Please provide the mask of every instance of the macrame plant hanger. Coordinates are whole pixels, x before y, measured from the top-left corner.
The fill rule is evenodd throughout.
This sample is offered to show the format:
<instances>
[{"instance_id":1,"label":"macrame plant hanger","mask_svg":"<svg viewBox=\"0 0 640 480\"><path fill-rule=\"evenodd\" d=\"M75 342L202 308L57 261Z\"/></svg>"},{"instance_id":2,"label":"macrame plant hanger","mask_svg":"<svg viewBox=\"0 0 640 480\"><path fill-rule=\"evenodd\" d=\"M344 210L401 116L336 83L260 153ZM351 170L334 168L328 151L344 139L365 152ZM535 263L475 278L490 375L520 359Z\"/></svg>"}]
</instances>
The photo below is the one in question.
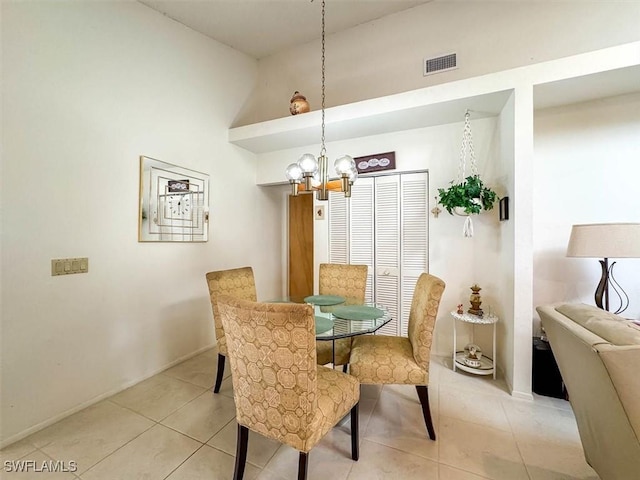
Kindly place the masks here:
<instances>
[{"instance_id":1,"label":"macrame plant hanger","mask_svg":"<svg viewBox=\"0 0 640 480\"><path fill-rule=\"evenodd\" d=\"M458 183L461 184L466 181L466 175L465 171L466 167L466 162L467 152L470 160L471 176L477 176L478 174L470 122L470 113L468 108L465 113L464 128L460 156L460 160L458 172ZM463 227L463 235L466 237L473 237L474 231L471 215L467 214Z\"/></svg>"}]
</instances>

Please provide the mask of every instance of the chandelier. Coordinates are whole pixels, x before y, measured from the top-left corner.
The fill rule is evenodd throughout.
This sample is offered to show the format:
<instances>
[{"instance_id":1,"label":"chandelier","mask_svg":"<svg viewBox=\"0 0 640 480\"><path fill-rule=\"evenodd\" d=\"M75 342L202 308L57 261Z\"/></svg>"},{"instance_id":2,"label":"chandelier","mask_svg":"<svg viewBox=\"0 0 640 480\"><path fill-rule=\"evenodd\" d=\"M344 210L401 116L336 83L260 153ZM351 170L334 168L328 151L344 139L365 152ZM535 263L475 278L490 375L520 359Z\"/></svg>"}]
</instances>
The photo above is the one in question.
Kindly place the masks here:
<instances>
[{"instance_id":1,"label":"chandelier","mask_svg":"<svg viewBox=\"0 0 640 480\"><path fill-rule=\"evenodd\" d=\"M351 196L351 188L358 175L355 162L352 157L345 155L337 159L333 165L340 180L329 181L328 161L325 145L325 0L322 0L322 16L321 43L322 47L321 66L321 141L320 156L316 158L312 153L304 153L296 163L290 164L286 169L286 176L292 186L292 195L297 196L300 190L307 192L317 191L317 200L328 200L328 194L330 190L343 191L346 198Z\"/></svg>"}]
</instances>

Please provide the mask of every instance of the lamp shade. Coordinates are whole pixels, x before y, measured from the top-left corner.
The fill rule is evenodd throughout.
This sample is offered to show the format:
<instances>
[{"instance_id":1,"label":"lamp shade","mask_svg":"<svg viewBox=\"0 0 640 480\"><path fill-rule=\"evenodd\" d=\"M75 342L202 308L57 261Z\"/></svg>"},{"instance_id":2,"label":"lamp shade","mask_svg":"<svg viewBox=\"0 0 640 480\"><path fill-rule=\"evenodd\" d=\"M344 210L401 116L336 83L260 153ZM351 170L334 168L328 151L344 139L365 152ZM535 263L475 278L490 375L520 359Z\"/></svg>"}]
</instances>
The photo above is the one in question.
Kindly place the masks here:
<instances>
[{"instance_id":1,"label":"lamp shade","mask_svg":"<svg viewBox=\"0 0 640 480\"><path fill-rule=\"evenodd\" d=\"M604 224L589 224L573 225L566 255L568 257L607 258L640 258L640 223L608 223Z\"/></svg>"}]
</instances>

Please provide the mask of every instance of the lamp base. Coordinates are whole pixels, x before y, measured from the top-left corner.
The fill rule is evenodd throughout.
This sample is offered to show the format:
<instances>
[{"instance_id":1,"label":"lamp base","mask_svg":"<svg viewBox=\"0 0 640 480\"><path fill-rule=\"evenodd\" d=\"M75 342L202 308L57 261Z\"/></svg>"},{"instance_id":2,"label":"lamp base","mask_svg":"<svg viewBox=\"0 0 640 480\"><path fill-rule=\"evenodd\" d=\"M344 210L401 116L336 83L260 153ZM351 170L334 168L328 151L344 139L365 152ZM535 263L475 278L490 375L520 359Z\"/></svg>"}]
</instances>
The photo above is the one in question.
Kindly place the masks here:
<instances>
[{"instance_id":1,"label":"lamp base","mask_svg":"<svg viewBox=\"0 0 640 480\"><path fill-rule=\"evenodd\" d=\"M601 278L596 289L594 297L595 302L597 307L607 311L609 310L608 279L609 272L608 263L608 258L604 258L603 260L598 260L601 265L602 273ZM606 304L603 307L603 297Z\"/></svg>"},{"instance_id":2,"label":"lamp base","mask_svg":"<svg viewBox=\"0 0 640 480\"><path fill-rule=\"evenodd\" d=\"M629 297L616 280L613 274L613 268L616 263L615 261L609 266L607 257L602 260L598 260L601 265L602 275L595 292L594 299L597 307L610 312L609 291L610 285L616 294L620 303L619 308L613 314L619 314L625 311L629 305Z\"/></svg>"}]
</instances>

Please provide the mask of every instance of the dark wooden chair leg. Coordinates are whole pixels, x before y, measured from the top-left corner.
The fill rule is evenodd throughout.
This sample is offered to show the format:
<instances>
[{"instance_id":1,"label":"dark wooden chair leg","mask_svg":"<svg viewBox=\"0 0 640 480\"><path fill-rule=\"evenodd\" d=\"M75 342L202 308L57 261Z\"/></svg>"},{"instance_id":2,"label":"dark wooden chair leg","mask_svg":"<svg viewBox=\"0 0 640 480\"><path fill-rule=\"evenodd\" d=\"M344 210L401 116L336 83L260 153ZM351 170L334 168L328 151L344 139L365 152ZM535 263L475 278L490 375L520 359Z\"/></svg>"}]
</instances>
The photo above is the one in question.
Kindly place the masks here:
<instances>
[{"instance_id":1,"label":"dark wooden chair leg","mask_svg":"<svg viewBox=\"0 0 640 480\"><path fill-rule=\"evenodd\" d=\"M214 393L219 393L219 392L223 378L225 364L226 356L219 353L218 355L217 372L215 384L214 389Z\"/></svg>"},{"instance_id":2,"label":"dark wooden chair leg","mask_svg":"<svg viewBox=\"0 0 640 480\"><path fill-rule=\"evenodd\" d=\"M300 452L299 457L298 480L306 480L307 476L308 462L308 453L302 452Z\"/></svg>"},{"instance_id":3,"label":"dark wooden chair leg","mask_svg":"<svg viewBox=\"0 0 640 480\"><path fill-rule=\"evenodd\" d=\"M353 460L358 461L359 457L359 402L354 405L354 406L351 410L351 435L352 457Z\"/></svg>"},{"instance_id":4,"label":"dark wooden chair leg","mask_svg":"<svg viewBox=\"0 0 640 480\"><path fill-rule=\"evenodd\" d=\"M248 428L238 424L237 435L237 442L235 466L234 475L233 480L242 480L243 478L245 467L247 454L248 440L248 435L249 433Z\"/></svg>"},{"instance_id":5,"label":"dark wooden chair leg","mask_svg":"<svg viewBox=\"0 0 640 480\"><path fill-rule=\"evenodd\" d=\"M344 364L342 369L343 373L347 373L348 365L349 364Z\"/></svg>"},{"instance_id":6,"label":"dark wooden chair leg","mask_svg":"<svg viewBox=\"0 0 640 480\"><path fill-rule=\"evenodd\" d=\"M423 385L416 385L416 388L419 399L422 406L423 415L430 439L436 441L436 436L432 420L429 403L428 392L428 387Z\"/></svg>"}]
</instances>

